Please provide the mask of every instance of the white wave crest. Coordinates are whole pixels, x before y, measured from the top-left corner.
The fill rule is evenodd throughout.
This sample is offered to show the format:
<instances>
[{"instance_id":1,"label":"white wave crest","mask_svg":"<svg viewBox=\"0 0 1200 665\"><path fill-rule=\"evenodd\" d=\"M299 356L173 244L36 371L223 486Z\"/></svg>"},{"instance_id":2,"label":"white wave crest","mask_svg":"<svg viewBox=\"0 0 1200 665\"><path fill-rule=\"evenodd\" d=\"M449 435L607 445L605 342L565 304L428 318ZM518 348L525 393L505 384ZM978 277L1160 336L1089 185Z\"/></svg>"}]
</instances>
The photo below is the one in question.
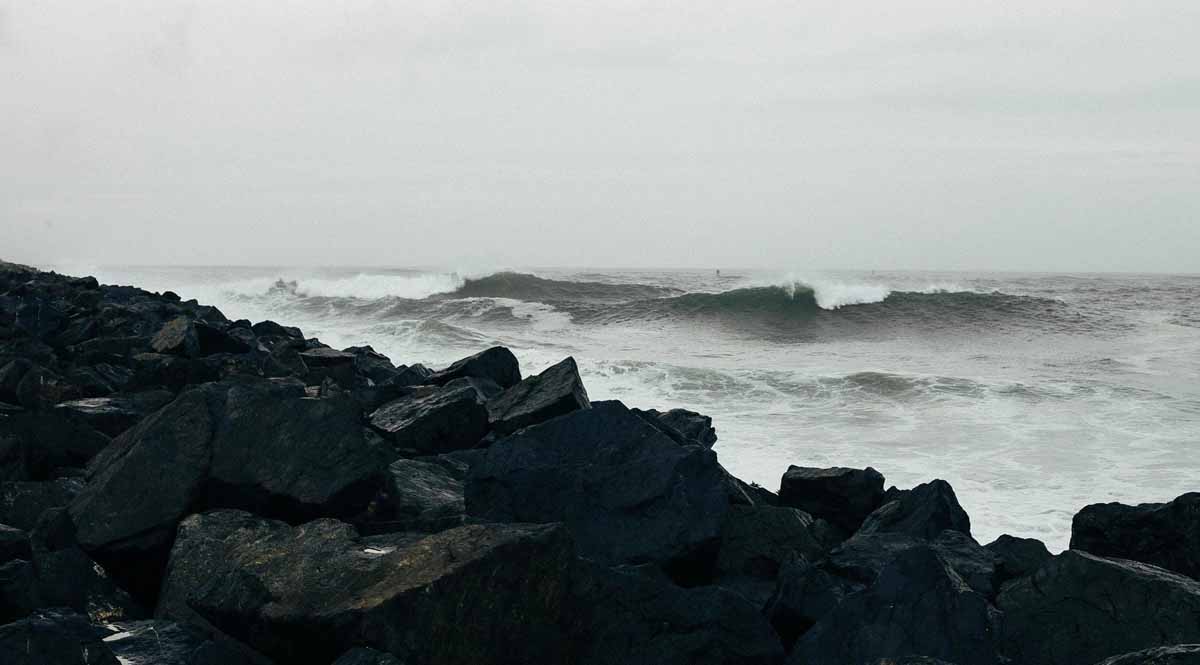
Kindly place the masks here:
<instances>
[{"instance_id":1,"label":"white wave crest","mask_svg":"<svg viewBox=\"0 0 1200 665\"><path fill-rule=\"evenodd\" d=\"M811 291L818 306L827 310L834 310L844 307L882 302L895 292L922 293L927 294L959 292L966 290L956 284L896 284L886 285L867 282L846 280L822 276L801 276L789 273L785 278L772 281L769 285L784 288L793 299L797 292L806 289Z\"/></svg>"}]
</instances>

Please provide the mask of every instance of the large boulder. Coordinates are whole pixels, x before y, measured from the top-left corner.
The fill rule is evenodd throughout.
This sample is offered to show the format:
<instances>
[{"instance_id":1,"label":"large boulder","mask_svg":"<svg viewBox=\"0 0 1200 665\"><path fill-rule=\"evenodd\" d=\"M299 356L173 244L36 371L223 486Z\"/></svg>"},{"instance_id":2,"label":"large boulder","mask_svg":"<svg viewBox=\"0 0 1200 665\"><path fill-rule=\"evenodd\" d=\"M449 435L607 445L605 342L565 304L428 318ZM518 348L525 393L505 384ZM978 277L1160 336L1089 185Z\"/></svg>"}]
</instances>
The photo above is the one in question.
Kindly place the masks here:
<instances>
[{"instance_id":1,"label":"large boulder","mask_svg":"<svg viewBox=\"0 0 1200 665\"><path fill-rule=\"evenodd\" d=\"M1200 644L1183 644L1149 649L1137 652L1115 656L1106 659L1095 665L1200 665Z\"/></svg>"},{"instance_id":2,"label":"large boulder","mask_svg":"<svg viewBox=\"0 0 1200 665\"><path fill-rule=\"evenodd\" d=\"M421 459L401 459L389 465L389 479L386 489L385 506L375 524L394 531L436 531L462 524L465 511L463 476L435 458ZM379 524L381 517L385 524Z\"/></svg>"},{"instance_id":3,"label":"large boulder","mask_svg":"<svg viewBox=\"0 0 1200 665\"><path fill-rule=\"evenodd\" d=\"M40 604L36 586L36 575L32 563L25 559L15 559L0 565L0 625L21 619L31 614Z\"/></svg>"},{"instance_id":4,"label":"large boulder","mask_svg":"<svg viewBox=\"0 0 1200 665\"><path fill-rule=\"evenodd\" d=\"M20 481L0 482L0 523L5 524L28 531L34 528L42 514L49 509L67 506L83 489L83 482L75 478L61 478L50 481Z\"/></svg>"},{"instance_id":5,"label":"large boulder","mask_svg":"<svg viewBox=\"0 0 1200 665\"><path fill-rule=\"evenodd\" d=\"M161 567L179 521L194 511L217 507L237 507L296 522L319 516L350 516L361 512L376 494L384 478L387 457L382 443L365 432L356 406L348 398L310 399L297 397L297 385L258 381L207 385L189 391L118 438L100 461L87 487L70 505L82 547L119 575L135 574L141 579L124 581L140 588L139 595L153 597Z\"/></svg>"},{"instance_id":6,"label":"large boulder","mask_svg":"<svg viewBox=\"0 0 1200 665\"><path fill-rule=\"evenodd\" d=\"M580 409L587 409L591 406L574 358L570 357L536 375L528 377L489 401L487 407L491 429L501 436L509 434L521 428Z\"/></svg>"},{"instance_id":7,"label":"large boulder","mask_svg":"<svg viewBox=\"0 0 1200 665\"><path fill-rule=\"evenodd\" d=\"M980 545L968 535L958 531L948 529L933 539L916 538L902 533L857 534L833 549L822 563L823 567L836 574L859 583L872 584L883 569L901 554L910 550L929 547L935 550L969 586L986 597L992 597L998 589L997 567L1001 561L996 554Z\"/></svg>"},{"instance_id":8,"label":"large boulder","mask_svg":"<svg viewBox=\"0 0 1200 665\"><path fill-rule=\"evenodd\" d=\"M81 467L110 444L110 438L82 422L64 418L52 412L19 412L0 416L0 480L22 481L27 480L45 480L57 477L63 468Z\"/></svg>"},{"instance_id":9,"label":"large boulder","mask_svg":"<svg viewBox=\"0 0 1200 665\"><path fill-rule=\"evenodd\" d=\"M580 410L525 429L492 445L470 471L465 489L468 514L482 519L503 522L565 522L574 536L581 554L604 564L682 561L712 550L716 544L723 518L729 507L724 481L725 475L712 452L697 445L680 446L617 402L598 402L590 409Z\"/></svg>"},{"instance_id":10,"label":"large boulder","mask_svg":"<svg viewBox=\"0 0 1200 665\"><path fill-rule=\"evenodd\" d=\"M817 468L790 466L782 477L779 495L780 504L801 509L815 517L826 520L850 534L857 530L865 517L878 507L883 496L883 476L872 468L860 469L840 468Z\"/></svg>"},{"instance_id":11,"label":"large boulder","mask_svg":"<svg viewBox=\"0 0 1200 665\"><path fill-rule=\"evenodd\" d=\"M1153 566L1132 561L1103 558L1079 551L1068 550L1045 564L1034 574L1006 584L996 602L1005 615L1003 641L1005 654L1015 663L1026 665L1073 665L1096 662L1108 656L1164 645L1200 642L1200 582Z\"/></svg>"},{"instance_id":12,"label":"large boulder","mask_svg":"<svg viewBox=\"0 0 1200 665\"><path fill-rule=\"evenodd\" d=\"M513 662L560 662L566 645L561 630L572 555L570 540L561 527L526 525L470 525L422 538L399 534L360 538L350 525L326 518L295 527L236 511L219 511L191 516L181 524L158 609L159 617L206 622L284 664L326 665L352 646L371 646L413 664Z\"/></svg>"},{"instance_id":13,"label":"large boulder","mask_svg":"<svg viewBox=\"0 0 1200 665\"><path fill-rule=\"evenodd\" d=\"M102 640L108 631L91 625L85 617L63 610L40 610L21 620L0 627L0 663L7 665L119 665L119 662Z\"/></svg>"},{"instance_id":14,"label":"large boulder","mask_svg":"<svg viewBox=\"0 0 1200 665\"><path fill-rule=\"evenodd\" d=\"M754 605L729 591L714 586L685 589L664 580L629 571L619 571L581 561L573 576L572 593L575 610L571 616L571 640L573 661L583 665L766 665L779 662L783 656L782 646L769 624Z\"/></svg>"},{"instance_id":15,"label":"large boulder","mask_svg":"<svg viewBox=\"0 0 1200 665\"><path fill-rule=\"evenodd\" d=\"M305 382L309 385L320 385L325 379L331 379L338 384L347 389L353 388L355 383L355 366L356 356L352 353L325 347L317 347L299 353L299 357L308 371Z\"/></svg>"},{"instance_id":16,"label":"large boulder","mask_svg":"<svg viewBox=\"0 0 1200 665\"><path fill-rule=\"evenodd\" d=\"M897 533L919 538L931 539L948 529L970 535L970 518L959 504L951 486L943 480L934 480L904 492L899 492L899 498L884 504L867 516L857 533L864 535L880 533Z\"/></svg>"},{"instance_id":17,"label":"large boulder","mask_svg":"<svg viewBox=\"0 0 1200 665\"><path fill-rule=\"evenodd\" d=\"M87 615L93 622L100 623L123 619L144 617L147 613L126 592L118 587L109 576L106 570L80 549L75 539L73 525L62 507L46 511L30 536L36 593L40 605L46 607L68 607L77 612Z\"/></svg>"},{"instance_id":18,"label":"large boulder","mask_svg":"<svg viewBox=\"0 0 1200 665\"><path fill-rule=\"evenodd\" d=\"M152 339L150 345L155 353L188 357L196 357L200 355L199 337L192 319L185 316L179 316L165 323Z\"/></svg>"},{"instance_id":19,"label":"large boulder","mask_svg":"<svg viewBox=\"0 0 1200 665\"><path fill-rule=\"evenodd\" d=\"M475 447L488 432L488 410L486 404L490 390L487 383L471 379L460 379L439 387L418 387L409 389L409 394L385 404L370 415L370 424L377 432L400 450L413 454L434 454Z\"/></svg>"},{"instance_id":20,"label":"large boulder","mask_svg":"<svg viewBox=\"0 0 1200 665\"><path fill-rule=\"evenodd\" d=\"M678 408L663 412L653 409L640 410L634 409L636 413L654 424L661 429L668 429L686 439L697 443L707 448L712 448L717 440L716 430L712 425L711 417L685 409Z\"/></svg>"},{"instance_id":21,"label":"large boulder","mask_svg":"<svg viewBox=\"0 0 1200 665\"><path fill-rule=\"evenodd\" d=\"M775 591L764 608L764 612L789 652L796 640L818 621L829 614L850 595L863 589L865 585L831 573L821 566L798 557L786 563L781 569Z\"/></svg>"},{"instance_id":22,"label":"large boulder","mask_svg":"<svg viewBox=\"0 0 1200 665\"><path fill-rule=\"evenodd\" d=\"M517 359L508 348L497 346L456 362L445 369L434 373L426 378L427 382L442 385L461 378L477 378L488 379L505 389L512 387L522 380Z\"/></svg>"},{"instance_id":23,"label":"large boulder","mask_svg":"<svg viewBox=\"0 0 1200 665\"><path fill-rule=\"evenodd\" d=\"M1000 614L982 595L972 590L932 546L912 548L900 554L882 571L874 584L866 590L850 595L799 639L787 662L797 665L840 665L869 662L885 657L928 656L963 665L993 665L1000 662L997 652L997 637Z\"/></svg>"},{"instance_id":24,"label":"large boulder","mask_svg":"<svg viewBox=\"0 0 1200 665\"><path fill-rule=\"evenodd\" d=\"M737 591L760 607L766 604L776 587L776 580L783 566L797 557L812 560L820 558L829 549L828 526L800 510L786 507L737 505L730 508L721 527L719 548L716 563L716 572L719 584Z\"/></svg>"},{"instance_id":25,"label":"large boulder","mask_svg":"<svg viewBox=\"0 0 1200 665\"><path fill-rule=\"evenodd\" d=\"M1076 514L1072 522L1071 548L1086 551L1100 556L1122 558L1145 562L1195 578L1200 579L1200 493L1187 493L1168 503L1151 503L1132 506L1114 503L1088 505Z\"/></svg>"}]
</instances>

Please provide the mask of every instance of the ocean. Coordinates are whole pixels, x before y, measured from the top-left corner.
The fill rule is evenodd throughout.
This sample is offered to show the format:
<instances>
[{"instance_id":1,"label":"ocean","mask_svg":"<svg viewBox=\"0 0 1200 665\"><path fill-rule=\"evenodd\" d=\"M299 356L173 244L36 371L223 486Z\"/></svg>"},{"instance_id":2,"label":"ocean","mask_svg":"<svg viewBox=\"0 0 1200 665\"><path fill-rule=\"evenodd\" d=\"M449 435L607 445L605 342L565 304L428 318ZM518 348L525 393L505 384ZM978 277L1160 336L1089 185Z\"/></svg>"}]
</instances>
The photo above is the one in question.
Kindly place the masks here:
<instances>
[{"instance_id":1,"label":"ocean","mask_svg":"<svg viewBox=\"0 0 1200 665\"><path fill-rule=\"evenodd\" d=\"M435 368L495 344L511 347L529 375L569 355L576 357L591 399L620 399L632 407L690 408L712 416L720 438L715 449L725 467L741 478L775 490L787 465L874 467L902 489L936 477L950 481L971 518L974 536L985 543L1004 533L1042 539L1054 551L1067 547L1073 513L1088 503L1165 501L1197 488L1200 454L1200 275L720 271L539 269L492 272L392 269L126 267L54 266L70 274L93 274L104 283L133 285L217 305L229 318L268 319L295 326L335 347L369 344L399 364L422 363Z\"/></svg>"}]
</instances>

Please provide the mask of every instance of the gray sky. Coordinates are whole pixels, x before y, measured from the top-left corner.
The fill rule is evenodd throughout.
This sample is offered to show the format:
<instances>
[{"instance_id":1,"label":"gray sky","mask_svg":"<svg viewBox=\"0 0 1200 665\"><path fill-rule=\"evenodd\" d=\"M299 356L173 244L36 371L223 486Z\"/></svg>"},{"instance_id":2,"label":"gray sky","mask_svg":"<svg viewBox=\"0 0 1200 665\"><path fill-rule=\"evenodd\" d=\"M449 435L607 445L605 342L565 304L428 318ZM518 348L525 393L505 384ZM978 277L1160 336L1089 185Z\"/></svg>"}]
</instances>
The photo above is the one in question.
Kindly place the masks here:
<instances>
[{"instance_id":1,"label":"gray sky","mask_svg":"<svg viewBox=\"0 0 1200 665\"><path fill-rule=\"evenodd\" d=\"M520 2L456 3L368 0L0 0L0 257L38 263L606 266L1200 271L1200 3L1193 0L938 2Z\"/></svg>"}]
</instances>

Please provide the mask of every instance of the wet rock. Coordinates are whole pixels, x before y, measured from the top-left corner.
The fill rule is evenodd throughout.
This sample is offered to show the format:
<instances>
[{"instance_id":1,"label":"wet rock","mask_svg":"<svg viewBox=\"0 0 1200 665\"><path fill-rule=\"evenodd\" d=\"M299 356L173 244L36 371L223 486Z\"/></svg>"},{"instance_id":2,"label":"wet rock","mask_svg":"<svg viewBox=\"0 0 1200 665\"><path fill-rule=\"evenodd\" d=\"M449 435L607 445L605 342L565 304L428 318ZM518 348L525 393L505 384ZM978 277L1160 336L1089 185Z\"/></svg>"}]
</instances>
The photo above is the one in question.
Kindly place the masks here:
<instances>
[{"instance_id":1,"label":"wet rock","mask_svg":"<svg viewBox=\"0 0 1200 665\"><path fill-rule=\"evenodd\" d=\"M840 665L865 662L887 657L928 656L966 665L991 665L1000 662L997 653L997 637L1000 614L982 595L972 590L933 547L923 546L902 552L885 568L871 587L847 597L800 638L787 661L797 665Z\"/></svg>"},{"instance_id":2,"label":"wet rock","mask_svg":"<svg viewBox=\"0 0 1200 665\"><path fill-rule=\"evenodd\" d=\"M1115 503L1089 505L1075 515L1072 525L1071 548L1086 551L1099 556L1122 558L1145 562L1195 578L1200 578L1200 493L1187 493L1168 503L1151 503L1132 506Z\"/></svg>"},{"instance_id":3,"label":"wet rock","mask_svg":"<svg viewBox=\"0 0 1200 665\"><path fill-rule=\"evenodd\" d=\"M33 566L27 559L16 559L0 564L0 625L26 617L36 609L40 603L36 589L36 579Z\"/></svg>"},{"instance_id":4,"label":"wet rock","mask_svg":"<svg viewBox=\"0 0 1200 665\"><path fill-rule=\"evenodd\" d=\"M28 617L0 627L0 663L7 665L120 665L118 661L102 640L106 631L91 625L84 616L61 610L38 610Z\"/></svg>"},{"instance_id":5,"label":"wet rock","mask_svg":"<svg viewBox=\"0 0 1200 665\"><path fill-rule=\"evenodd\" d=\"M178 392L194 379L193 365L188 359L172 355L153 353L140 353L134 355L130 361L135 374L127 386L132 390L147 389L162 387Z\"/></svg>"},{"instance_id":6,"label":"wet rock","mask_svg":"<svg viewBox=\"0 0 1200 665\"><path fill-rule=\"evenodd\" d=\"M1104 660L1096 665L1200 665L1200 644L1184 644L1171 646L1159 647L1113 657Z\"/></svg>"},{"instance_id":7,"label":"wet rock","mask_svg":"<svg viewBox=\"0 0 1200 665\"><path fill-rule=\"evenodd\" d=\"M790 466L781 481L779 498L782 505L798 508L817 518L824 519L844 530L848 534L856 531L867 516L878 507L883 495L883 476L872 468L860 470L839 467L827 469Z\"/></svg>"},{"instance_id":8,"label":"wet rock","mask_svg":"<svg viewBox=\"0 0 1200 665\"><path fill-rule=\"evenodd\" d=\"M348 347L344 351L354 355L354 371L360 377L364 377L374 384L382 384L388 381L397 373L397 369L387 357L375 351L370 345L364 346Z\"/></svg>"},{"instance_id":9,"label":"wet rock","mask_svg":"<svg viewBox=\"0 0 1200 665\"><path fill-rule=\"evenodd\" d=\"M326 518L295 527L232 510L191 516L181 524L158 612L163 618L202 619L282 663L326 665L352 646L370 646L413 663L561 662L565 642L557 626L562 622L572 552L568 536L561 527L525 525L470 525L421 538L398 534L359 538L351 526Z\"/></svg>"},{"instance_id":10,"label":"wet rock","mask_svg":"<svg viewBox=\"0 0 1200 665\"><path fill-rule=\"evenodd\" d=\"M131 427L147 415L161 408L174 399L174 395L167 390L153 390L145 392L84 399L65 402L55 407L55 411L67 418L74 418L111 437L117 436Z\"/></svg>"},{"instance_id":11,"label":"wet rock","mask_svg":"<svg viewBox=\"0 0 1200 665\"><path fill-rule=\"evenodd\" d=\"M503 436L525 427L580 409L587 409L591 406L574 358L570 357L534 376L528 377L489 401L487 407L491 428L499 435Z\"/></svg>"},{"instance_id":12,"label":"wet rock","mask_svg":"<svg viewBox=\"0 0 1200 665\"><path fill-rule=\"evenodd\" d=\"M185 316L181 316L173 319L164 324L151 341L150 345L154 353L192 358L200 356L200 343L198 334L193 320Z\"/></svg>"},{"instance_id":13,"label":"wet rock","mask_svg":"<svg viewBox=\"0 0 1200 665\"><path fill-rule=\"evenodd\" d=\"M829 614L849 595L863 589L866 585L832 574L820 566L798 557L782 565L774 592L766 604L764 613L781 639L786 650L790 651L797 639L818 621Z\"/></svg>"},{"instance_id":14,"label":"wet rock","mask_svg":"<svg viewBox=\"0 0 1200 665\"><path fill-rule=\"evenodd\" d=\"M257 338L273 338L303 341L304 337L302 332L299 328L282 325L270 320L267 320L252 324L251 329ZM274 344L269 345L273 348Z\"/></svg>"},{"instance_id":15,"label":"wet rock","mask_svg":"<svg viewBox=\"0 0 1200 665\"><path fill-rule=\"evenodd\" d=\"M11 414L0 419L0 480L41 480L53 478L58 470L64 467L82 467L109 444L109 438L85 424L46 412L25 412Z\"/></svg>"},{"instance_id":16,"label":"wet rock","mask_svg":"<svg viewBox=\"0 0 1200 665\"><path fill-rule=\"evenodd\" d=\"M802 511L793 508L766 506L733 506L727 512L721 528L719 548L716 563L716 571L719 585L735 590L760 607L766 604L776 587L776 580L782 567L797 556L812 560L821 557L829 547L824 531L827 527Z\"/></svg>"},{"instance_id":17,"label":"wet rock","mask_svg":"<svg viewBox=\"0 0 1200 665\"><path fill-rule=\"evenodd\" d=\"M765 664L778 662L783 656L782 646L765 619L754 605L733 593L717 587L683 588L636 573L613 570L581 562L573 576L572 593L575 609L572 615L572 643L575 661L583 665L672 665Z\"/></svg>"},{"instance_id":18,"label":"wet rock","mask_svg":"<svg viewBox=\"0 0 1200 665\"><path fill-rule=\"evenodd\" d=\"M716 432L712 425L711 417L684 409L676 408L663 413L653 409L642 410L639 414L655 421L661 426L669 428L683 437L707 448L712 448L717 440Z\"/></svg>"},{"instance_id":19,"label":"wet rock","mask_svg":"<svg viewBox=\"0 0 1200 665\"><path fill-rule=\"evenodd\" d=\"M16 393L17 403L30 409L37 410L48 409L61 402L82 397L79 387L50 370L39 366L34 366L24 373L17 387Z\"/></svg>"},{"instance_id":20,"label":"wet rock","mask_svg":"<svg viewBox=\"0 0 1200 665\"><path fill-rule=\"evenodd\" d=\"M398 386L408 386L423 385L431 383L430 379L434 375L433 371L421 364L415 364L413 365L400 367L395 375L390 379L388 383Z\"/></svg>"},{"instance_id":21,"label":"wet rock","mask_svg":"<svg viewBox=\"0 0 1200 665\"><path fill-rule=\"evenodd\" d=\"M271 665L267 659L227 640L212 637L196 627L169 621L144 620L140 621L119 621L107 625L113 633L103 638L105 644L123 665Z\"/></svg>"},{"instance_id":22,"label":"wet rock","mask_svg":"<svg viewBox=\"0 0 1200 665\"><path fill-rule=\"evenodd\" d=\"M36 365L32 362L23 358L18 358L12 360L0 367L0 400L14 404L18 403L17 390L26 373Z\"/></svg>"},{"instance_id":23,"label":"wet rock","mask_svg":"<svg viewBox=\"0 0 1200 665\"><path fill-rule=\"evenodd\" d=\"M400 459L389 466L388 506L387 517L390 521L390 530L432 532L462 524L465 510L462 475L457 476L443 464L421 459Z\"/></svg>"},{"instance_id":24,"label":"wet rock","mask_svg":"<svg viewBox=\"0 0 1200 665\"><path fill-rule=\"evenodd\" d=\"M986 597L993 597L998 587L997 569L999 558L967 535L953 530L947 530L931 540L917 538L901 533L858 534L832 550L822 565L832 572L860 583L872 584L882 570L903 552L924 547L932 547L972 588Z\"/></svg>"},{"instance_id":25,"label":"wet rock","mask_svg":"<svg viewBox=\"0 0 1200 665\"><path fill-rule=\"evenodd\" d=\"M488 379L505 389L515 386L521 379L518 360L507 348L496 346L474 355L457 361L447 368L428 377L430 383L444 385L457 379L470 377Z\"/></svg>"},{"instance_id":26,"label":"wet rock","mask_svg":"<svg viewBox=\"0 0 1200 665\"><path fill-rule=\"evenodd\" d=\"M1069 549L1045 564L1033 574L1006 584L996 602L1005 615L1003 641L1005 654L1014 662L1026 665L1071 665L1096 662L1109 656L1164 645L1200 642L1200 582L1153 566L1132 561L1103 558L1084 552Z\"/></svg>"},{"instance_id":27,"label":"wet rock","mask_svg":"<svg viewBox=\"0 0 1200 665\"><path fill-rule=\"evenodd\" d=\"M410 394L388 403L370 415L370 425L400 450L424 454L430 454L475 447L488 431L487 395L478 382L467 379L461 379L439 387L420 387L412 389Z\"/></svg>"},{"instance_id":28,"label":"wet rock","mask_svg":"<svg viewBox=\"0 0 1200 665\"><path fill-rule=\"evenodd\" d=\"M1015 537L1005 534L985 546L989 550L999 557L997 572L1002 581L1030 575L1053 557L1042 542L1035 539Z\"/></svg>"},{"instance_id":29,"label":"wet rock","mask_svg":"<svg viewBox=\"0 0 1200 665\"><path fill-rule=\"evenodd\" d=\"M31 554L28 534L23 530L0 523L0 564L15 559L29 559Z\"/></svg>"},{"instance_id":30,"label":"wet rock","mask_svg":"<svg viewBox=\"0 0 1200 665\"><path fill-rule=\"evenodd\" d=\"M492 445L472 468L465 489L468 514L487 520L507 522L565 522L575 538L581 554L605 564L660 562L689 558L715 546L723 518L729 506L724 485L724 472L713 453L698 446L680 446L617 402L598 402L590 409L577 411L525 429Z\"/></svg>"},{"instance_id":31,"label":"wet rock","mask_svg":"<svg viewBox=\"0 0 1200 665\"><path fill-rule=\"evenodd\" d=\"M83 490L83 484L80 480L72 478L60 478L50 481L12 481L0 482L0 522L26 531L32 530L43 513L49 509L65 507Z\"/></svg>"},{"instance_id":32,"label":"wet rock","mask_svg":"<svg viewBox=\"0 0 1200 665\"><path fill-rule=\"evenodd\" d=\"M943 480L935 480L920 485L902 494L900 498L882 505L866 518L857 533L865 535L880 533L900 533L914 537L931 539L948 529L970 535L970 519L959 504L951 486Z\"/></svg>"},{"instance_id":33,"label":"wet rock","mask_svg":"<svg viewBox=\"0 0 1200 665\"><path fill-rule=\"evenodd\" d=\"M75 538L74 527L65 510L60 508L46 511L30 536L32 551L32 561L36 577L36 588L39 604L45 607L68 607L89 617L92 622L100 623L123 619L144 617L147 613L130 596L110 579L106 570L80 549Z\"/></svg>"}]
</instances>

